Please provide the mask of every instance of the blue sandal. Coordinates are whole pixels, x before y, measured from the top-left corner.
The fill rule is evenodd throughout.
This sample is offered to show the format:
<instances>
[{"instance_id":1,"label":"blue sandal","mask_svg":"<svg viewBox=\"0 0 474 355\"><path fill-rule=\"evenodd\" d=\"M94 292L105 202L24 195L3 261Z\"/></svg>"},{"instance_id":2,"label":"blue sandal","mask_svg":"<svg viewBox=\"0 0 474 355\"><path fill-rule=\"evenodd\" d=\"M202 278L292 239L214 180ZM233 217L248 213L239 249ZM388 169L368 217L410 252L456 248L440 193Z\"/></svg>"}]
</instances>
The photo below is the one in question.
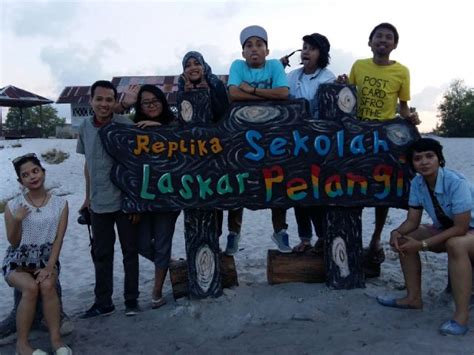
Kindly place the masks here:
<instances>
[{"instance_id":1,"label":"blue sandal","mask_svg":"<svg viewBox=\"0 0 474 355\"><path fill-rule=\"evenodd\" d=\"M390 307L402 309L420 309L418 308L410 305L404 304L398 304L396 298L392 297L387 297L377 296L376 299L380 305L387 307Z\"/></svg>"},{"instance_id":2,"label":"blue sandal","mask_svg":"<svg viewBox=\"0 0 474 355\"><path fill-rule=\"evenodd\" d=\"M439 331L442 335L455 335L457 336L464 335L468 332L469 328L467 326L459 324L457 321L453 320L449 320L445 322L440 326Z\"/></svg>"}]
</instances>

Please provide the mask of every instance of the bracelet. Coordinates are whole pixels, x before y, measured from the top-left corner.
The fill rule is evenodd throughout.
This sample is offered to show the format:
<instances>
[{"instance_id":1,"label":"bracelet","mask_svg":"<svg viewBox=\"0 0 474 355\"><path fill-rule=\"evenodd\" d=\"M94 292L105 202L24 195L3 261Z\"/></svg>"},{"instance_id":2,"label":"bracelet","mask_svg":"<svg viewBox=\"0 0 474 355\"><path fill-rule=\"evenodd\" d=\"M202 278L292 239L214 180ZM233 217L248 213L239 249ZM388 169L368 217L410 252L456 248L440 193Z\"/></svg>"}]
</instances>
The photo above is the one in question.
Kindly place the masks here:
<instances>
[{"instance_id":1,"label":"bracelet","mask_svg":"<svg viewBox=\"0 0 474 355\"><path fill-rule=\"evenodd\" d=\"M421 243L421 250L425 252L429 250L429 247L427 242L425 241L427 240L422 240Z\"/></svg>"},{"instance_id":2,"label":"bracelet","mask_svg":"<svg viewBox=\"0 0 474 355\"><path fill-rule=\"evenodd\" d=\"M120 102L121 107L125 110L126 110L130 107L125 107L123 103L123 101Z\"/></svg>"}]
</instances>

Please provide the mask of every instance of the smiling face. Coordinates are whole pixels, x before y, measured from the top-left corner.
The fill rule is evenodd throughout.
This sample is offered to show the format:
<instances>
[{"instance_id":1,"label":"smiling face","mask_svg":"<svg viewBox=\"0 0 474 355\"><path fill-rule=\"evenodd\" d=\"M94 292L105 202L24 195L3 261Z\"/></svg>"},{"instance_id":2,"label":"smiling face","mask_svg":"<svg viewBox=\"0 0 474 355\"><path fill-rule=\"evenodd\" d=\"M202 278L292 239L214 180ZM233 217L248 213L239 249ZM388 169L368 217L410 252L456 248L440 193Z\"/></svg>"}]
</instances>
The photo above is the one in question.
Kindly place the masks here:
<instances>
[{"instance_id":1,"label":"smiling face","mask_svg":"<svg viewBox=\"0 0 474 355\"><path fill-rule=\"evenodd\" d=\"M114 104L115 104L115 94L112 89L98 86L95 90L94 95L90 100L90 104L93 110L98 121L106 121L112 117Z\"/></svg>"},{"instance_id":2,"label":"smiling face","mask_svg":"<svg viewBox=\"0 0 474 355\"><path fill-rule=\"evenodd\" d=\"M184 72L192 82L198 82L202 80L204 73L204 69L200 62L196 59L196 58L192 57L187 60L187 61L185 65Z\"/></svg>"},{"instance_id":3,"label":"smiling face","mask_svg":"<svg viewBox=\"0 0 474 355\"><path fill-rule=\"evenodd\" d=\"M374 55L380 57L388 57L391 52L397 47L395 40L395 36L392 30L385 28L381 27L376 30L373 35L371 40L369 41L369 45Z\"/></svg>"},{"instance_id":4,"label":"smiling face","mask_svg":"<svg viewBox=\"0 0 474 355\"><path fill-rule=\"evenodd\" d=\"M30 190L40 189L43 185L45 180L45 173L41 167L35 164L31 161L27 161L20 166L19 175L19 180L22 185Z\"/></svg>"},{"instance_id":5,"label":"smiling face","mask_svg":"<svg viewBox=\"0 0 474 355\"><path fill-rule=\"evenodd\" d=\"M305 73L310 73L314 72L317 68L318 61L320 56L320 51L317 47L310 44L304 41L303 46L301 53L301 61L304 66Z\"/></svg>"},{"instance_id":6,"label":"smiling face","mask_svg":"<svg viewBox=\"0 0 474 355\"><path fill-rule=\"evenodd\" d=\"M415 170L417 172L427 179L432 178L436 178L438 170L440 166L440 163L437 155L434 151L428 150L429 151L417 152L413 152L412 163Z\"/></svg>"},{"instance_id":7,"label":"smiling face","mask_svg":"<svg viewBox=\"0 0 474 355\"><path fill-rule=\"evenodd\" d=\"M147 91L143 91L140 100L141 109L144 115L151 119L155 119L159 117L163 110L163 106L161 101L152 93Z\"/></svg>"},{"instance_id":8,"label":"smiling face","mask_svg":"<svg viewBox=\"0 0 474 355\"><path fill-rule=\"evenodd\" d=\"M260 68L264 66L266 56L270 53L265 42L263 39L254 36L247 39L244 45L242 55L245 59L248 65L253 68Z\"/></svg>"}]
</instances>

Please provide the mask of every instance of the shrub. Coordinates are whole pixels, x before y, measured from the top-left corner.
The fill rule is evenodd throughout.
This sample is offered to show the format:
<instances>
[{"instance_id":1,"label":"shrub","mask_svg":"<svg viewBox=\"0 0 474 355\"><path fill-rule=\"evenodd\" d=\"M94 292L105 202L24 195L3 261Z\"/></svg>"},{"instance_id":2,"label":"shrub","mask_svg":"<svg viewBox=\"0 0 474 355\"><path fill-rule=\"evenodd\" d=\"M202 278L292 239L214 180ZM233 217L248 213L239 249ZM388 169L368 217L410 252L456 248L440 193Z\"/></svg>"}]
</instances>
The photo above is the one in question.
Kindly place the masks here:
<instances>
[{"instance_id":1,"label":"shrub","mask_svg":"<svg viewBox=\"0 0 474 355\"><path fill-rule=\"evenodd\" d=\"M53 149L41 154L42 157L47 163L52 164L59 164L69 157L69 154L60 150L54 149Z\"/></svg>"}]
</instances>

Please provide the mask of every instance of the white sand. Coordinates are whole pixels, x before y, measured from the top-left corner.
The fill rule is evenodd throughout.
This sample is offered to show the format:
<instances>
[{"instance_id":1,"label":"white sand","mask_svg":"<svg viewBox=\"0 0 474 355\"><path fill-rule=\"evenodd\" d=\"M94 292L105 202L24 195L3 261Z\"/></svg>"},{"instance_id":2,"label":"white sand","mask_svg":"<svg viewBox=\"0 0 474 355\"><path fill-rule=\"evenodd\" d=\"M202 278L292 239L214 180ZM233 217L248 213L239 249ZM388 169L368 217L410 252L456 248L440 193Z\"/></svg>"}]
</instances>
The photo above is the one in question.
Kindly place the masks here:
<instances>
[{"instance_id":1,"label":"white sand","mask_svg":"<svg viewBox=\"0 0 474 355\"><path fill-rule=\"evenodd\" d=\"M271 227L270 211L245 211L241 249L236 258L240 287L226 289L222 298L197 301L181 300L174 302L168 279L164 289L168 304L158 310L151 310L149 305L153 276L153 265L145 259L140 259L140 281L142 313L138 317L126 318L123 313L122 285L123 281L120 247L116 244L114 301L118 311L110 317L81 321L76 317L93 303L94 274L88 246L87 228L76 223L78 207L84 202L83 157L75 153L75 140L33 139L19 141L23 147L13 148L14 141L0 141L4 148L0 150L0 201L10 198L20 192L11 162L13 158L28 152L42 153L54 148L69 152L71 157L59 165L45 165L47 172L47 185L67 197L70 207L70 220L61 256L62 269L61 278L65 311L74 319L75 331L65 339L78 354L259 353L333 353L337 354L390 353L416 354L423 353L448 354L474 354L474 340L472 331L460 338L439 336L437 332L438 326L452 315L452 301L443 292L447 282L446 255L423 254L423 290L425 306L423 311L388 309L378 305L373 297L382 294L403 294L403 281L397 256L388 249L388 233L406 217L403 210L391 209L383 237L387 258L380 278L369 280L366 288L347 291L331 291L323 284L288 284L271 286L266 283L266 251L275 247L270 239ZM474 182L474 139L441 139L449 167L461 171ZM182 216L181 215L178 221L173 244L173 258L185 257ZM0 291L0 317L7 316L12 306L12 291L4 281ZM364 245L369 241L373 226L373 209L365 209L363 216L363 231ZM298 243L293 212L288 213L290 240L291 245ZM7 248L4 221L0 218L0 253ZM47 334L42 332L40 338L33 341L34 345L49 349ZM14 353L12 344L0 347L0 355ZM221 238L221 247L225 248L225 238Z\"/></svg>"}]
</instances>

